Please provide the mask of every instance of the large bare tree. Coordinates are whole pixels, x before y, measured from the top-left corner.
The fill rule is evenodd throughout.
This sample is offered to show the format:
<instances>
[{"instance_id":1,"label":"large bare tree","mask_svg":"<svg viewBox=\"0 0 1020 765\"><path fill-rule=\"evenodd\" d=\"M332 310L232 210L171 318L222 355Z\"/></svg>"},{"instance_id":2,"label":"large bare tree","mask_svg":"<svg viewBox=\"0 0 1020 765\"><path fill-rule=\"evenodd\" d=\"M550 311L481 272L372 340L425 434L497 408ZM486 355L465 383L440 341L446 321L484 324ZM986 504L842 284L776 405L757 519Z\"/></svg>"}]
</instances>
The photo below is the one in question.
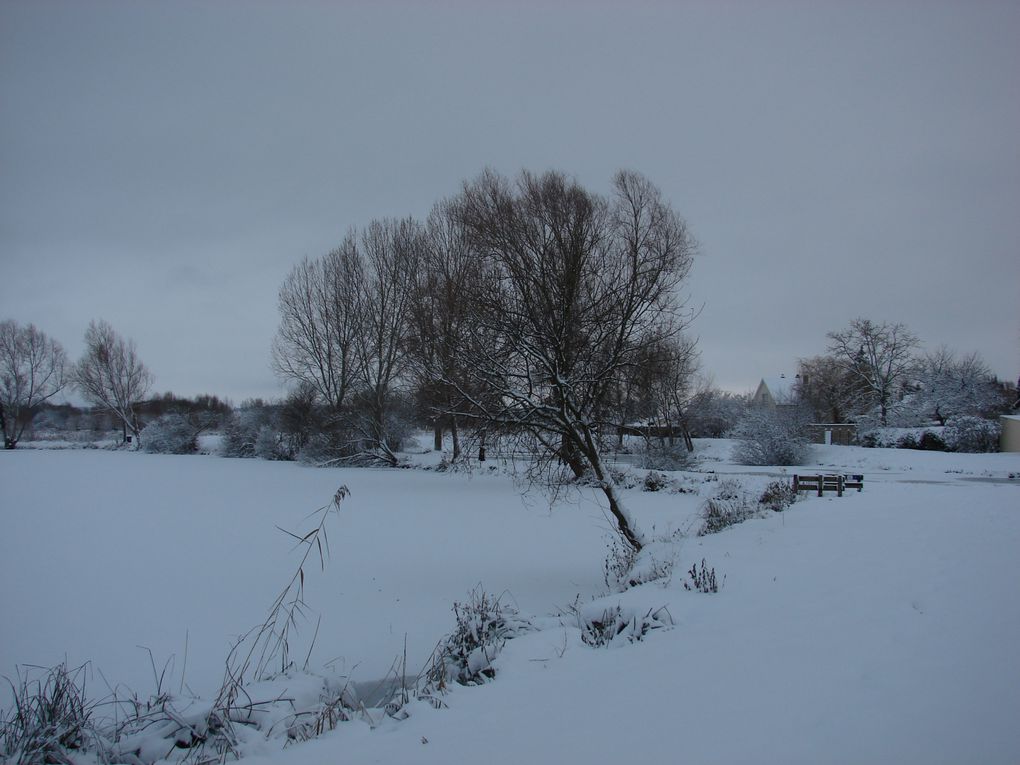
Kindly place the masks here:
<instances>
[{"instance_id":1,"label":"large bare tree","mask_svg":"<svg viewBox=\"0 0 1020 765\"><path fill-rule=\"evenodd\" d=\"M844 330L828 333L829 342L828 351L835 356L840 366L858 382L864 392L866 400L873 408L877 408L882 425L887 424L890 409L915 366L913 354L919 344L918 338L903 323L877 323L865 318L856 318Z\"/></svg>"},{"instance_id":2,"label":"large bare tree","mask_svg":"<svg viewBox=\"0 0 1020 765\"><path fill-rule=\"evenodd\" d=\"M481 275L472 298L475 341L464 351L470 355L467 367L488 397L482 398L473 390L459 390L470 403L467 412L492 424L529 434L545 456L559 459L577 476L590 476L603 492L620 536L636 551L647 542L620 495L601 453L605 411L622 378L644 357L643 349L681 332L688 317L678 292L691 267L695 244L685 224L652 184L632 171L616 174L610 198L595 195L560 173L523 174L513 183L491 171L464 187L457 210L469 234Z\"/></svg>"},{"instance_id":3,"label":"large bare tree","mask_svg":"<svg viewBox=\"0 0 1020 765\"><path fill-rule=\"evenodd\" d=\"M361 358L357 352L364 325L360 291L365 275L356 234L351 232L341 246L318 260L305 259L291 271L279 292L280 325L272 349L273 366L278 375L285 380L312 387L325 405L339 413L361 377Z\"/></svg>"},{"instance_id":4,"label":"large bare tree","mask_svg":"<svg viewBox=\"0 0 1020 765\"><path fill-rule=\"evenodd\" d=\"M435 422L437 449L441 448L441 437L444 426L450 428L454 461L462 455L458 411L465 401L457 388L470 388L470 379L463 368L466 358L462 351L466 346L472 325L471 298L478 266L464 225L453 202L445 200L434 207L425 225L421 264L416 275L408 341L419 404Z\"/></svg>"},{"instance_id":5,"label":"large bare tree","mask_svg":"<svg viewBox=\"0 0 1020 765\"><path fill-rule=\"evenodd\" d=\"M854 406L860 402L862 387L859 376L848 371L845 364L839 359L831 355L821 355L799 360L798 380L796 384L796 394L812 408L818 421L832 423L843 423L852 412Z\"/></svg>"},{"instance_id":6,"label":"large bare tree","mask_svg":"<svg viewBox=\"0 0 1020 765\"><path fill-rule=\"evenodd\" d=\"M148 393L153 383L153 376L138 356L134 341L122 338L106 321L91 321L85 335L86 351L73 370L74 383L85 398L92 404L113 414L121 422L123 439L127 441L128 431L137 439L141 429L135 407Z\"/></svg>"},{"instance_id":7,"label":"large bare tree","mask_svg":"<svg viewBox=\"0 0 1020 765\"><path fill-rule=\"evenodd\" d=\"M11 319L0 323L0 425L6 450L15 448L25 429L31 422L41 404L54 396L65 386L67 361L65 353L59 342L51 339L32 324L22 327Z\"/></svg>"},{"instance_id":8,"label":"large bare tree","mask_svg":"<svg viewBox=\"0 0 1020 765\"><path fill-rule=\"evenodd\" d=\"M360 285L359 305L363 327L356 348L362 379L362 396L368 415L366 433L378 456L392 464L396 464L393 437L388 421L395 387L406 382L408 339L415 277L420 264L423 243L421 225L410 219L374 221L365 229L361 239L366 274Z\"/></svg>"}]
</instances>

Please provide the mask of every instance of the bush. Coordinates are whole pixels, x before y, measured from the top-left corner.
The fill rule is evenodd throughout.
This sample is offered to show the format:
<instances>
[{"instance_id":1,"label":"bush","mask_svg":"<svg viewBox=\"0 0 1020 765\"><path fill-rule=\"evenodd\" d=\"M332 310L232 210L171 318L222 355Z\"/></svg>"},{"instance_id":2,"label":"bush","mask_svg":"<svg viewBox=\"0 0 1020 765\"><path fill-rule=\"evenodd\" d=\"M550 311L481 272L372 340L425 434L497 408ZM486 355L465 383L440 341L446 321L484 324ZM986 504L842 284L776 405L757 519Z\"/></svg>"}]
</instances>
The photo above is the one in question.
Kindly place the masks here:
<instances>
[{"instance_id":1,"label":"bush","mask_svg":"<svg viewBox=\"0 0 1020 765\"><path fill-rule=\"evenodd\" d=\"M930 431L925 431L922 435L918 443L918 448L922 450L935 451L946 451L947 447L944 439L934 432Z\"/></svg>"},{"instance_id":2,"label":"bush","mask_svg":"<svg viewBox=\"0 0 1020 765\"><path fill-rule=\"evenodd\" d=\"M739 482L730 478L719 482L715 496L706 501L701 514L703 522L697 536L703 536L718 532L728 527L758 516L761 512L761 506L751 501Z\"/></svg>"},{"instance_id":3,"label":"bush","mask_svg":"<svg viewBox=\"0 0 1020 765\"><path fill-rule=\"evenodd\" d=\"M620 592L629 588L656 581L668 584L671 579L676 557L676 544L683 535L679 530L670 535L664 535L651 538L639 553L617 535L609 536L608 551L603 567L604 580L608 589L613 592Z\"/></svg>"},{"instance_id":4,"label":"bush","mask_svg":"<svg viewBox=\"0 0 1020 765\"><path fill-rule=\"evenodd\" d=\"M685 445L681 444L677 445L660 444L649 441L645 445L638 466L644 469L662 471L672 471L693 470L697 468L700 462L692 452L688 452Z\"/></svg>"},{"instance_id":5,"label":"bush","mask_svg":"<svg viewBox=\"0 0 1020 765\"><path fill-rule=\"evenodd\" d=\"M791 484L784 481L773 481L767 485L759 499L760 504L776 512L779 512L792 505L797 499L797 494L794 490Z\"/></svg>"},{"instance_id":6,"label":"bush","mask_svg":"<svg viewBox=\"0 0 1020 765\"><path fill-rule=\"evenodd\" d=\"M188 420L180 414L170 413L165 414L148 424L140 433L140 440L141 446L146 452L165 454L191 454L197 451L197 431Z\"/></svg>"},{"instance_id":7,"label":"bush","mask_svg":"<svg viewBox=\"0 0 1020 765\"><path fill-rule=\"evenodd\" d=\"M616 535L612 535L607 543L608 551L603 566L603 577L607 587L611 591L620 591L627 588L627 579L637 559L637 551Z\"/></svg>"},{"instance_id":8,"label":"bush","mask_svg":"<svg viewBox=\"0 0 1020 765\"><path fill-rule=\"evenodd\" d=\"M282 436L271 425L262 425L259 429L256 436L253 450L256 457L268 460L286 460L291 458L284 446Z\"/></svg>"},{"instance_id":9,"label":"bush","mask_svg":"<svg viewBox=\"0 0 1020 765\"><path fill-rule=\"evenodd\" d=\"M920 448L918 440L914 433L907 433L897 439L895 446L898 449L906 449L915 450Z\"/></svg>"},{"instance_id":10,"label":"bush","mask_svg":"<svg viewBox=\"0 0 1020 765\"><path fill-rule=\"evenodd\" d=\"M502 603L479 588L471 592L469 601L463 604L455 602L453 608L456 618L456 628L439 646L427 678L429 686L440 689L451 679L463 685L479 685L496 676L492 663L501 651L505 641L530 628L530 624L518 615L516 609Z\"/></svg>"},{"instance_id":11,"label":"bush","mask_svg":"<svg viewBox=\"0 0 1020 765\"><path fill-rule=\"evenodd\" d=\"M759 466L768 465L799 465L807 461L809 454L807 439L798 434L794 424L773 413L759 410L749 413L732 432L731 436L739 440L733 451L733 458L738 464Z\"/></svg>"},{"instance_id":12,"label":"bush","mask_svg":"<svg viewBox=\"0 0 1020 765\"><path fill-rule=\"evenodd\" d=\"M600 611L586 614L579 614L582 642L593 647L608 647L640 641L649 631L675 625L666 608L651 609L642 615L632 609L624 610L618 605Z\"/></svg>"},{"instance_id":13,"label":"bush","mask_svg":"<svg viewBox=\"0 0 1020 765\"><path fill-rule=\"evenodd\" d=\"M735 525L756 516L758 511L756 507L752 505L744 498L733 500L726 500L715 498L707 500L702 512L703 523L697 536L703 536L721 531L730 526Z\"/></svg>"},{"instance_id":14,"label":"bush","mask_svg":"<svg viewBox=\"0 0 1020 765\"><path fill-rule=\"evenodd\" d=\"M235 411L224 425L223 436L223 443L221 454L226 457L255 457L256 442L261 428L271 423L272 415L268 407L260 406L253 406Z\"/></svg>"},{"instance_id":15,"label":"bush","mask_svg":"<svg viewBox=\"0 0 1020 765\"><path fill-rule=\"evenodd\" d=\"M876 448L880 446L879 434L875 430L871 430L858 435L858 445L865 448Z\"/></svg>"},{"instance_id":16,"label":"bush","mask_svg":"<svg viewBox=\"0 0 1020 765\"><path fill-rule=\"evenodd\" d=\"M997 422L971 416L963 416L952 421L944 431L946 447L952 451L974 453L984 453L998 451L1001 429Z\"/></svg>"},{"instance_id":17,"label":"bush","mask_svg":"<svg viewBox=\"0 0 1020 765\"><path fill-rule=\"evenodd\" d=\"M651 470L646 475L642 483L642 491L656 492L670 487L672 482L669 478L661 473Z\"/></svg>"}]
</instances>

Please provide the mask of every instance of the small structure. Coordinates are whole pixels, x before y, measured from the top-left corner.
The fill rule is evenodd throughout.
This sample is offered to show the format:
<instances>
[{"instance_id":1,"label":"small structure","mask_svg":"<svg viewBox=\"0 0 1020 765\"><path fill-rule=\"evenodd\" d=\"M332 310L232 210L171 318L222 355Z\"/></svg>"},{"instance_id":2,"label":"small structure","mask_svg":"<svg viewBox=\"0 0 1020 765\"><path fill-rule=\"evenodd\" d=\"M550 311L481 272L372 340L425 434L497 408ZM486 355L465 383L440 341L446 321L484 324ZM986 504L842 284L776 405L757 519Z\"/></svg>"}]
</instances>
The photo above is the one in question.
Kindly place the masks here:
<instances>
[{"instance_id":1,"label":"small structure","mask_svg":"<svg viewBox=\"0 0 1020 765\"><path fill-rule=\"evenodd\" d=\"M848 446L856 443L857 433L857 426L852 423L812 423L808 425L809 435L812 443L831 445L843 445Z\"/></svg>"},{"instance_id":2,"label":"small structure","mask_svg":"<svg viewBox=\"0 0 1020 765\"><path fill-rule=\"evenodd\" d=\"M1020 452L1020 415L1002 415L999 420L1001 428L1000 443L1000 452Z\"/></svg>"}]
</instances>

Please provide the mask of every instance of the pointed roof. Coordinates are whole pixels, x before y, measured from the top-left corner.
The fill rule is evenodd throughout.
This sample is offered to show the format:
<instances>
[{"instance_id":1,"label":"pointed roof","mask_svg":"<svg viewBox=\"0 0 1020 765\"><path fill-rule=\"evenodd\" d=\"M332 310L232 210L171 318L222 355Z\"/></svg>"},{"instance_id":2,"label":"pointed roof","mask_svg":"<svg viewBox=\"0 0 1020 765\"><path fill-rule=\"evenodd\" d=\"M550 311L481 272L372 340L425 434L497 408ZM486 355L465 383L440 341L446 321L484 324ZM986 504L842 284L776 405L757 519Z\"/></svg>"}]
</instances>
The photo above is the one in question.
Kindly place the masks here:
<instances>
[{"instance_id":1,"label":"pointed roof","mask_svg":"<svg viewBox=\"0 0 1020 765\"><path fill-rule=\"evenodd\" d=\"M794 389L797 380L796 377L786 377L784 374L777 377L762 378L761 384L766 386L775 403L780 404L792 403L796 397Z\"/></svg>"}]
</instances>

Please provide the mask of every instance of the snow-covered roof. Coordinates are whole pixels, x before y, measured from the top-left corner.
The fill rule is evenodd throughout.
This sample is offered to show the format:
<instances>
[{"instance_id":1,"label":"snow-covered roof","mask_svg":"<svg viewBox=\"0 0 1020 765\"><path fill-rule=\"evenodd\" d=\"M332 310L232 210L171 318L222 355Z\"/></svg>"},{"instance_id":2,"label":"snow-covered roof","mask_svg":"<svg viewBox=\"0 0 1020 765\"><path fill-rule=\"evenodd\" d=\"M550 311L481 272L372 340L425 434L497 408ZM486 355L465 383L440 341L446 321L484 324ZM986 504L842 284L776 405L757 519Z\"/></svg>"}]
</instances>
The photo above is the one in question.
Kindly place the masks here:
<instances>
[{"instance_id":1,"label":"snow-covered roof","mask_svg":"<svg viewBox=\"0 0 1020 765\"><path fill-rule=\"evenodd\" d=\"M762 378L762 382L768 389L774 401L778 404L782 404L792 402L795 397L794 390L794 385L797 379L783 376L777 377L772 377Z\"/></svg>"}]
</instances>

